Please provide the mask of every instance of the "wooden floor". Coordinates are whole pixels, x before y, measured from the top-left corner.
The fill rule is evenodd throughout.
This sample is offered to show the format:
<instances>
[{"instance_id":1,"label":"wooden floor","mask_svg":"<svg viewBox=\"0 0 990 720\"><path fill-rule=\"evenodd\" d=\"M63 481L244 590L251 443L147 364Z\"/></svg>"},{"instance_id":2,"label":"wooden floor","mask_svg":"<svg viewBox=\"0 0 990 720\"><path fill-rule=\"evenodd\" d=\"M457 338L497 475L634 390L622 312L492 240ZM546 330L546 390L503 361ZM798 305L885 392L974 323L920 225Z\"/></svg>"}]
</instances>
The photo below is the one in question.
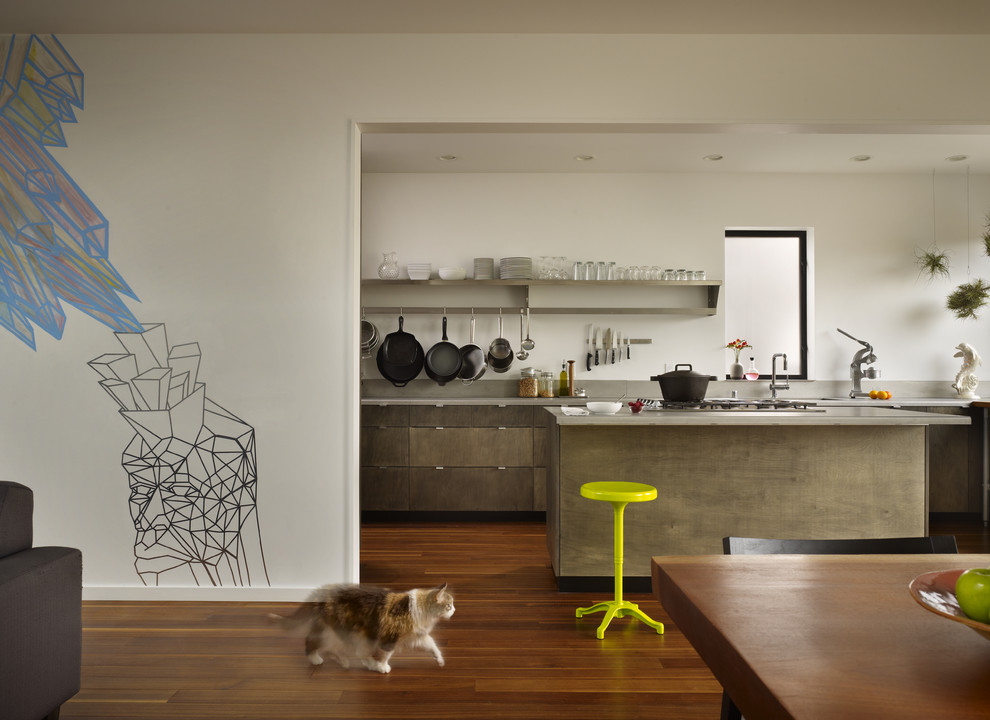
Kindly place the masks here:
<instances>
[{"instance_id":1,"label":"wooden floor","mask_svg":"<svg viewBox=\"0 0 990 720\"><path fill-rule=\"evenodd\" d=\"M267 622L265 613L288 611L292 604L248 603L86 602L84 606L82 691L62 708L62 718L264 718L270 720L293 718L570 719L646 718L688 720L717 719L722 689L656 601L648 595L626 594L653 618L668 623L663 636L635 620L615 620L602 642L594 636L600 615L576 620L573 608L601 598L557 593L549 567L542 523L471 523L467 524L373 524L362 528L362 581L400 589L449 582L455 593L457 613L433 633L447 660L443 669L424 656L395 656L391 675L344 669L330 662L314 669L302 655L302 639L286 636ZM990 552L990 534L978 524L934 525L932 533L956 533L961 552Z\"/></svg>"}]
</instances>

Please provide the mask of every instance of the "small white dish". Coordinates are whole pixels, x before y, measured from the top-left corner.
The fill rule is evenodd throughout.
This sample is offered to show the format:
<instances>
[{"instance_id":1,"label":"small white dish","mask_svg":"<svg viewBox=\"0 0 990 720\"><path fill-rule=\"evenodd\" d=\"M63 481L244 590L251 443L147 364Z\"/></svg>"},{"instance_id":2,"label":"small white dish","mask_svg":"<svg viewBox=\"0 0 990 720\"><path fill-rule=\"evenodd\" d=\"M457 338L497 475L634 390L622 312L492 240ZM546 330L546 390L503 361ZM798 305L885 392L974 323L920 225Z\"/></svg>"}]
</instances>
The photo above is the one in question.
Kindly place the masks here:
<instances>
[{"instance_id":1,"label":"small white dish","mask_svg":"<svg viewBox=\"0 0 990 720\"><path fill-rule=\"evenodd\" d=\"M439 277L444 280L464 280L466 277L466 271L464 268L444 267L439 268Z\"/></svg>"},{"instance_id":2,"label":"small white dish","mask_svg":"<svg viewBox=\"0 0 990 720\"><path fill-rule=\"evenodd\" d=\"M611 415L616 413L621 409L622 405L620 402L588 402L586 405L587 409L592 413L597 414L606 414Z\"/></svg>"},{"instance_id":3,"label":"small white dish","mask_svg":"<svg viewBox=\"0 0 990 720\"><path fill-rule=\"evenodd\" d=\"M432 265L428 263L409 263L407 266L407 272L411 280L429 280L432 273Z\"/></svg>"}]
</instances>

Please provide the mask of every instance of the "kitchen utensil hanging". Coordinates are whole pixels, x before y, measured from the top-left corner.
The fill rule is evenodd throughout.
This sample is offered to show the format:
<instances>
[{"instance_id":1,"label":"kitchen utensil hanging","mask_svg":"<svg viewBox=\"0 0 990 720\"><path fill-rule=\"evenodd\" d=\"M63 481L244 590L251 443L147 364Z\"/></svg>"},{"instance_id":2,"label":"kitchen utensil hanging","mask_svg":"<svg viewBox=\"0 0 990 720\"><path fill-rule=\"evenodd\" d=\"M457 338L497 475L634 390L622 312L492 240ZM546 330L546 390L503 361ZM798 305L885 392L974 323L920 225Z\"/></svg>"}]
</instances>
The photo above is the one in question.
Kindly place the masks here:
<instances>
[{"instance_id":1,"label":"kitchen utensil hanging","mask_svg":"<svg viewBox=\"0 0 990 720\"><path fill-rule=\"evenodd\" d=\"M472 308L472 315L470 321L470 342L460 348L461 366L458 376L464 384L469 384L483 376L487 368L485 351L475 343L475 335L476 319Z\"/></svg>"},{"instance_id":2,"label":"kitchen utensil hanging","mask_svg":"<svg viewBox=\"0 0 990 720\"><path fill-rule=\"evenodd\" d=\"M488 356L488 364L495 373L503 373L507 371L512 364L514 357L513 351L508 340L503 337L502 313L500 307L498 322L498 336L490 345Z\"/></svg>"},{"instance_id":3,"label":"kitchen utensil hanging","mask_svg":"<svg viewBox=\"0 0 990 720\"><path fill-rule=\"evenodd\" d=\"M448 341L447 332L447 317L444 313L442 320L442 340L434 344L425 355L425 367L427 375L441 386L458 377L462 363L459 347Z\"/></svg>"},{"instance_id":4,"label":"kitchen utensil hanging","mask_svg":"<svg viewBox=\"0 0 990 720\"><path fill-rule=\"evenodd\" d=\"M423 369L425 354L421 345L413 334L405 332L403 328L404 319L400 313L398 320L398 330L386 335L377 353L376 361L380 373L396 387L403 387L410 381L416 378Z\"/></svg>"}]
</instances>

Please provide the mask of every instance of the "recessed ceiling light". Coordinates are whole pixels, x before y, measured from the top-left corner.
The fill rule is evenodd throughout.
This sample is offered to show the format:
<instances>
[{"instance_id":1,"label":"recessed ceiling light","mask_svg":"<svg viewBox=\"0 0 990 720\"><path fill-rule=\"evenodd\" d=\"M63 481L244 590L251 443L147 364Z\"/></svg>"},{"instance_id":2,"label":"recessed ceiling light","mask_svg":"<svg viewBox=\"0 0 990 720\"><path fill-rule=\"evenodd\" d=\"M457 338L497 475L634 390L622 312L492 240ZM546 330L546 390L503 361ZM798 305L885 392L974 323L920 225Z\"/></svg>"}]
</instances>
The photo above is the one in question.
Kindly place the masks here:
<instances>
[{"instance_id":1,"label":"recessed ceiling light","mask_svg":"<svg viewBox=\"0 0 990 720\"><path fill-rule=\"evenodd\" d=\"M444 155L438 156L437 160L438 159L442 161L453 161L458 159L458 156L451 154L446 154Z\"/></svg>"},{"instance_id":2,"label":"recessed ceiling light","mask_svg":"<svg viewBox=\"0 0 990 720\"><path fill-rule=\"evenodd\" d=\"M865 162L871 160L872 156L864 154L859 155L851 156L850 160L854 162Z\"/></svg>"},{"instance_id":3,"label":"recessed ceiling light","mask_svg":"<svg viewBox=\"0 0 990 720\"><path fill-rule=\"evenodd\" d=\"M959 154L957 155L953 155L945 158L946 161L953 162L959 162L968 159L968 156L963 154Z\"/></svg>"},{"instance_id":4,"label":"recessed ceiling light","mask_svg":"<svg viewBox=\"0 0 990 720\"><path fill-rule=\"evenodd\" d=\"M724 156L720 154L715 153L704 156L702 159L706 161L711 161L713 162L722 160Z\"/></svg>"},{"instance_id":5,"label":"recessed ceiling light","mask_svg":"<svg viewBox=\"0 0 990 720\"><path fill-rule=\"evenodd\" d=\"M574 159L578 161L585 162L591 161L595 159L595 155L584 154L574 156Z\"/></svg>"}]
</instances>

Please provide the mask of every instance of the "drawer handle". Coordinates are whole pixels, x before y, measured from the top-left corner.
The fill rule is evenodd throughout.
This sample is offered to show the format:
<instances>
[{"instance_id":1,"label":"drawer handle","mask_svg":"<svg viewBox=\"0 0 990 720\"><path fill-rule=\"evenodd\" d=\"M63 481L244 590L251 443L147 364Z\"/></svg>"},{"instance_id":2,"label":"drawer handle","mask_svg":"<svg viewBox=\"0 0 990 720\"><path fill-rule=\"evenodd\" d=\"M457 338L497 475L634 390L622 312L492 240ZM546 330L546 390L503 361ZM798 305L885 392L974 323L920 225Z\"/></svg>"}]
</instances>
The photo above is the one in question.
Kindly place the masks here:
<instances>
[{"instance_id":1,"label":"drawer handle","mask_svg":"<svg viewBox=\"0 0 990 720\"><path fill-rule=\"evenodd\" d=\"M438 430L442 430L445 428L442 426L436 426L435 429Z\"/></svg>"},{"instance_id":2,"label":"drawer handle","mask_svg":"<svg viewBox=\"0 0 990 720\"><path fill-rule=\"evenodd\" d=\"M498 466L497 470L506 470L506 466Z\"/></svg>"},{"instance_id":3,"label":"drawer handle","mask_svg":"<svg viewBox=\"0 0 990 720\"><path fill-rule=\"evenodd\" d=\"M435 469L438 470L443 470L444 468L444 466L435 466Z\"/></svg>"},{"instance_id":4,"label":"drawer handle","mask_svg":"<svg viewBox=\"0 0 990 720\"><path fill-rule=\"evenodd\" d=\"M501 430L505 430L506 428L506 426L500 426L496 429Z\"/></svg>"}]
</instances>

